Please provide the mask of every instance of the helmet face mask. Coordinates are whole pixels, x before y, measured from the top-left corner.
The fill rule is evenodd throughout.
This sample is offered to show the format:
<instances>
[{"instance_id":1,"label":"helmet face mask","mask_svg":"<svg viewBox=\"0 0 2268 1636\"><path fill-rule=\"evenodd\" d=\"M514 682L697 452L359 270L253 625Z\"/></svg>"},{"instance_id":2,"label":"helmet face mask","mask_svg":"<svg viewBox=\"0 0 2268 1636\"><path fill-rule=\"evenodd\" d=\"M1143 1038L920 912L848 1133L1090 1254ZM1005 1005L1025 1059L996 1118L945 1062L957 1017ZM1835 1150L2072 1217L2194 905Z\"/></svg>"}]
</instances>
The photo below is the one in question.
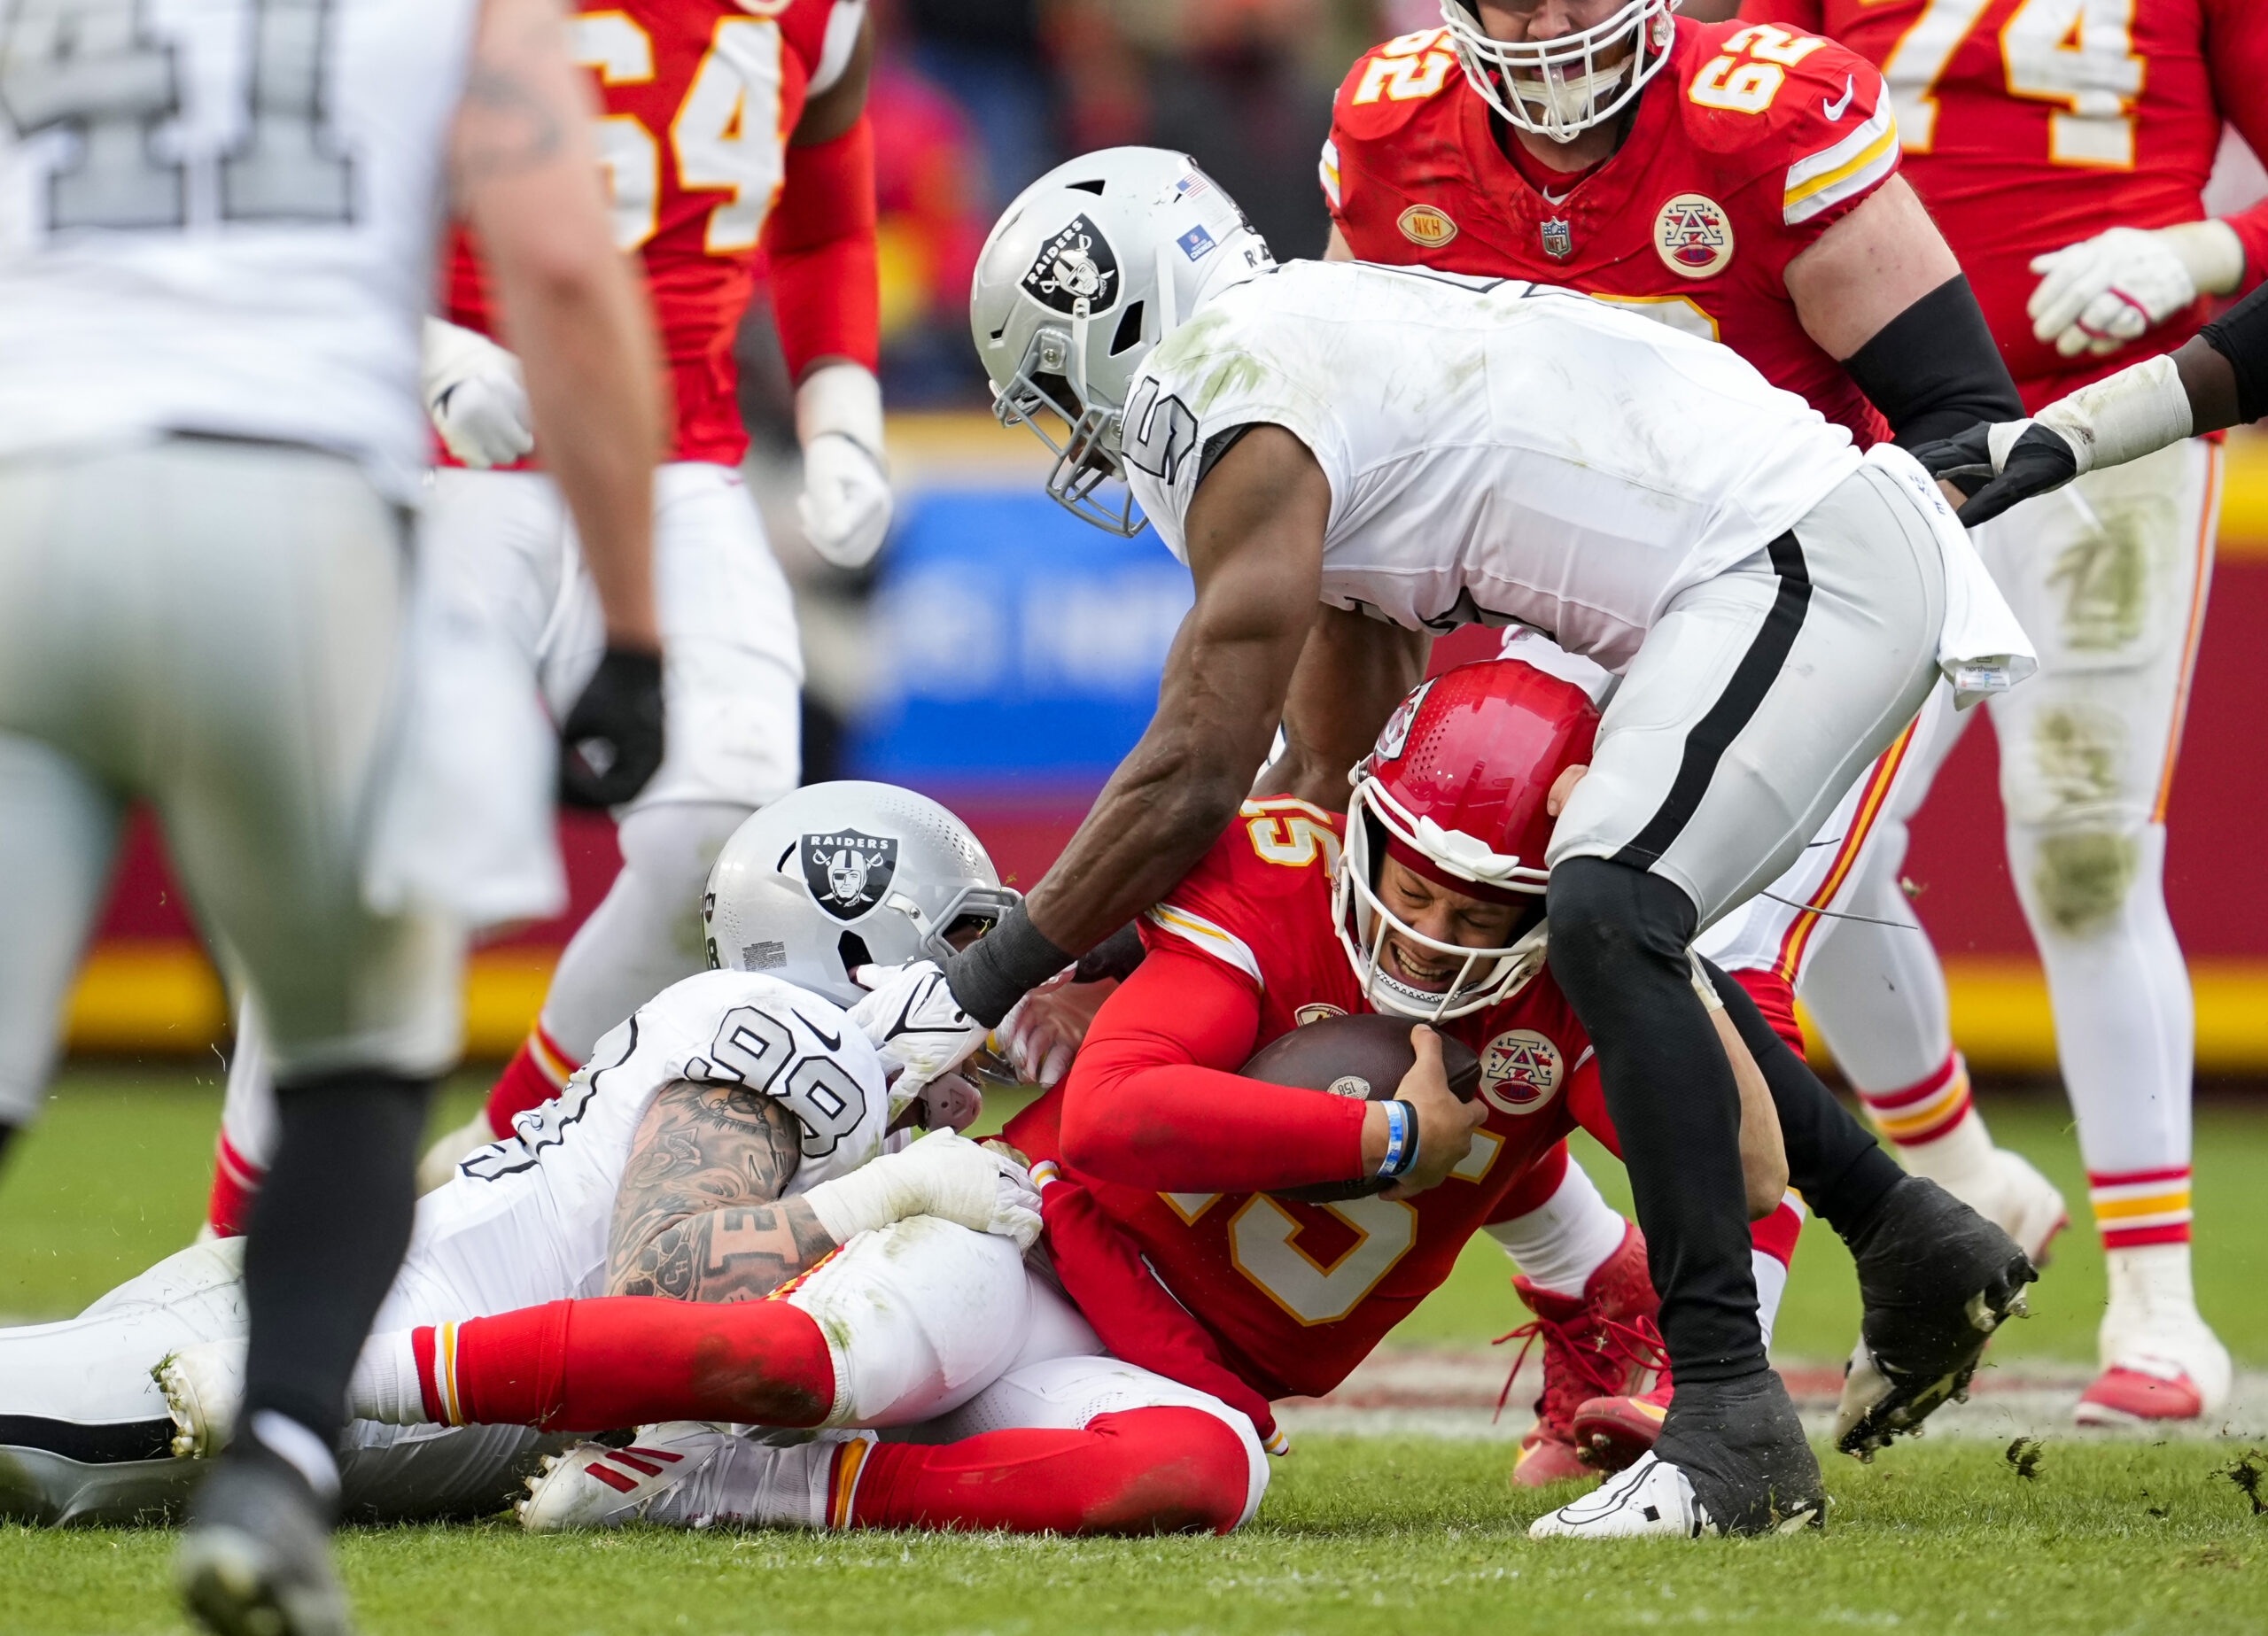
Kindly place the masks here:
<instances>
[{"instance_id":1,"label":"helmet face mask","mask_svg":"<svg viewBox=\"0 0 2268 1636\"><path fill-rule=\"evenodd\" d=\"M1336 934L1367 999L1378 1008L1433 1023L1461 1017L1510 999L1544 966L1547 926L1539 914L1549 879L1545 857L1554 823L1549 810L1550 790L1567 768L1588 762L1599 714L1581 689L1516 659L1460 665L1420 686L1394 711L1371 754L1355 769L1340 871L1332 888ZM1449 942L1419 931L1381 895L1380 878L1389 852L1410 871L1461 896L1519 907L1504 943L1478 947ZM1458 962L1439 991L1401 977L1386 956L1391 941L1425 955Z\"/></svg>"},{"instance_id":2,"label":"helmet face mask","mask_svg":"<svg viewBox=\"0 0 2268 1636\"><path fill-rule=\"evenodd\" d=\"M1185 155L1161 149L1127 147L1100 151L1060 165L1025 189L997 221L978 259L970 297L971 334L992 388L994 417L1003 425L1028 427L1056 457L1045 485L1049 495L1084 521L1129 537L1145 526L1125 480L1122 420L1135 377L1153 350L1214 294L1274 267L1267 245L1234 203Z\"/></svg>"},{"instance_id":3,"label":"helmet face mask","mask_svg":"<svg viewBox=\"0 0 2268 1636\"><path fill-rule=\"evenodd\" d=\"M1508 123L1557 142L1566 142L1581 132L1619 116L1666 63L1674 27L1669 15L1680 0L1628 0L1601 23L1549 41L1510 42L1491 37L1480 24L1477 0L1441 0L1441 13L1469 84ZM1604 66L1601 61L1627 43L1627 55Z\"/></svg>"}]
</instances>

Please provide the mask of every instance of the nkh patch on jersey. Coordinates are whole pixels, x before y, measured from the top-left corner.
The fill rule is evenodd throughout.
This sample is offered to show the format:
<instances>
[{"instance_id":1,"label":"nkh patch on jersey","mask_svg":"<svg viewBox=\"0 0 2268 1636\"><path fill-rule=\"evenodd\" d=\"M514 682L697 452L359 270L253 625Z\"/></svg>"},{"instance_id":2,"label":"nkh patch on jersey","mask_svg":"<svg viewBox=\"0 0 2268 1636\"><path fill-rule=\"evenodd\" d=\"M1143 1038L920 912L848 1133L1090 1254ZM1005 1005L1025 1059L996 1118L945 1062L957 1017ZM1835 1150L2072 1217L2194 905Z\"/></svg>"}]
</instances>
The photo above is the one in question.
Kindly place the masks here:
<instances>
[{"instance_id":1,"label":"nkh patch on jersey","mask_svg":"<svg viewBox=\"0 0 2268 1636\"><path fill-rule=\"evenodd\" d=\"M897 839L845 832L807 834L802 836L800 849L805 882L815 903L827 913L846 923L860 919L880 904L894 874L899 843Z\"/></svg>"},{"instance_id":2,"label":"nkh patch on jersey","mask_svg":"<svg viewBox=\"0 0 2268 1636\"><path fill-rule=\"evenodd\" d=\"M1026 292L1052 310L1070 315L1083 301L1092 313L1107 309L1115 299L1120 269L1115 253L1101 230L1083 213L1068 224L1044 246L1021 283Z\"/></svg>"}]
</instances>

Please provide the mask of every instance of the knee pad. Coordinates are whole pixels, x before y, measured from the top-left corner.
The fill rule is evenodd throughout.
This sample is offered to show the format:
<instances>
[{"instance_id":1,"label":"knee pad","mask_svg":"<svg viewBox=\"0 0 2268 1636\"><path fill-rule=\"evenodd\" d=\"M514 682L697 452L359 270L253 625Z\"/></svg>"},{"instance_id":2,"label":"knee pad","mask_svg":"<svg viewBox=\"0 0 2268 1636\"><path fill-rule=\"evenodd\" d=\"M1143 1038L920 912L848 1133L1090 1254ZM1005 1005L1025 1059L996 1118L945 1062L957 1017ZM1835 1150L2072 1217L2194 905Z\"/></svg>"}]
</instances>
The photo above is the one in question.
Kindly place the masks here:
<instances>
[{"instance_id":1,"label":"knee pad","mask_svg":"<svg viewBox=\"0 0 2268 1636\"><path fill-rule=\"evenodd\" d=\"M2101 821L2041 826L2011 821L2007 834L2012 876L2036 934L2073 939L2092 937L2118 926L2139 894L2163 902L2163 827L2144 822L2121 821L2117 815L2105 814Z\"/></svg>"},{"instance_id":2,"label":"knee pad","mask_svg":"<svg viewBox=\"0 0 2268 1636\"><path fill-rule=\"evenodd\" d=\"M1248 1435L1240 1437L1226 1420L1199 1407L1163 1405L1098 1415L1085 1428L1101 1439L1111 1477L1117 1479L1091 1499L1088 1532L1231 1532L1255 1512L1267 1484L1266 1457Z\"/></svg>"},{"instance_id":3,"label":"knee pad","mask_svg":"<svg viewBox=\"0 0 2268 1636\"><path fill-rule=\"evenodd\" d=\"M1643 969L1669 963L1683 969L1697 924L1697 910L1690 898L1671 880L1630 866L1591 857L1566 859L1552 869L1546 896L1550 926L1549 964L1555 976L1580 1007L1593 996L1606 998L1610 990Z\"/></svg>"}]
</instances>

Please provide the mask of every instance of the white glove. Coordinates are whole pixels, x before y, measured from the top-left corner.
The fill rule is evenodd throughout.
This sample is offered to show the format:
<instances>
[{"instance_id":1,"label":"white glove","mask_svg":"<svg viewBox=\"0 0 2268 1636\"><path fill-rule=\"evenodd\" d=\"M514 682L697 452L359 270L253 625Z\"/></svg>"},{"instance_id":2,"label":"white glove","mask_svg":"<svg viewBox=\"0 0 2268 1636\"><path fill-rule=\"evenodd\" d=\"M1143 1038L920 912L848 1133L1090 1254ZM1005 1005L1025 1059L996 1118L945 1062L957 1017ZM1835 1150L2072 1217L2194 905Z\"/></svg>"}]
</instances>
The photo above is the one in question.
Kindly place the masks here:
<instances>
[{"instance_id":1,"label":"white glove","mask_svg":"<svg viewBox=\"0 0 2268 1636\"><path fill-rule=\"evenodd\" d=\"M840 1244L857 1235L912 1216L930 1215L975 1231L1010 1237L1021 1250L1029 1248L1040 1231L1039 1200L1026 1170L1003 1153L940 1129L898 1152L882 1155L852 1173L812 1188L804 1196L821 1226Z\"/></svg>"},{"instance_id":2,"label":"white glove","mask_svg":"<svg viewBox=\"0 0 2268 1636\"><path fill-rule=\"evenodd\" d=\"M796 391L796 426L804 461L804 490L798 501L798 514L808 541L818 554L836 567L856 570L870 562L883 543L892 517L893 498L884 466L882 406L879 384L870 371L848 362L826 366L812 373Z\"/></svg>"},{"instance_id":3,"label":"white glove","mask_svg":"<svg viewBox=\"0 0 2268 1636\"><path fill-rule=\"evenodd\" d=\"M511 463L529 453L534 446L532 414L519 361L513 353L476 332L429 316L424 320L422 396L434 425L450 453L467 466L482 469Z\"/></svg>"},{"instance_id":4,"label":"white glove","mask_svg":"<svg viewBox=\"0 0 2268 1636\"><path fill-rule=\"evenodd\" d=\"M1052 1087L1065 1076L1100 1005L1119 985L1115 979L1084 984L1073 982L1068 971L1022 997L1009 1012L994 1033L998 1046L1022 1082Z\"/></svg>"},{"instance_id":5,"label":"white glove","mask_svg":"<svg viewBox=\"0 0 2268 1636\"><path fill-rule=\"evenodd\" d=\"M893 1120L927 1085L958 1068L983 1042L989 1030L960 1010L940 968L930 960L915 960L898 966L861 966L852 973L853 981L873 991L849 1009L848 1014L876 1051L890 1080L890 1110Z\"/></svg>"},{"instance_id":6,"label":"white glove","mask_svg":"<svg viewBox=\"0 0 2268 1636\"><path fill-rule=\"evenodd\" d=\"M2062 356L2109 354L2195 301L2201 292L2232 292L2241 280L2245 260L2241 243L2225 221L2209 220L2162 229L2117 228L2031 260L2031 271L2044 275L2026 304L2038 340L2054 344Z\"/></svg>"}]
</instances>

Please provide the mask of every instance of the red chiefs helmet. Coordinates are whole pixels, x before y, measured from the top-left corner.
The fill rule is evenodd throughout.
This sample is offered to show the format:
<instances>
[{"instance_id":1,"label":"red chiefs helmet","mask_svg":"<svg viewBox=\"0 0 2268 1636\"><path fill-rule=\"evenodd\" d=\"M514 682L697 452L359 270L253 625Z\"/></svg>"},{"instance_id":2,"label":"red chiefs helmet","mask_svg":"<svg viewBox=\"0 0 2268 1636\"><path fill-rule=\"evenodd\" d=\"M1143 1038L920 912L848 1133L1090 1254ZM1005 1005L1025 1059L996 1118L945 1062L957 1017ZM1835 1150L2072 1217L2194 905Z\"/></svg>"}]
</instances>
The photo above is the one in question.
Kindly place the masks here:
<instances>
[{"instance_id":1,"label":"red chiefs helmet","mask_svg":"<svg viewBox=\"0 0 2268 1636\"><path fill-rule=\"evenodd\" d=\"M1545 810L1549 791L1565 769L1589 761L1600 715L1582 689L1515 659L1464 664L1423 684L1397 706L1369 756L1354 769L1343 863L1334 889L1334 914L1340 940L1367 997L1379 1007L1431 1022L1462 1016L1506 998L1532 979L1543 962L1544 928L1539 917L1508 947L1470 949L1426 937L1394 914L1377 894L1379 859L1386 856L1452 891L1487 901L1540 904L1548 880L1544 856L1556 821ZM1431 993L1395 978L1379 961L1389 929L1430 950L1462 958L1464 963L1444 992Z\"/></svg>"}]
</instances>

